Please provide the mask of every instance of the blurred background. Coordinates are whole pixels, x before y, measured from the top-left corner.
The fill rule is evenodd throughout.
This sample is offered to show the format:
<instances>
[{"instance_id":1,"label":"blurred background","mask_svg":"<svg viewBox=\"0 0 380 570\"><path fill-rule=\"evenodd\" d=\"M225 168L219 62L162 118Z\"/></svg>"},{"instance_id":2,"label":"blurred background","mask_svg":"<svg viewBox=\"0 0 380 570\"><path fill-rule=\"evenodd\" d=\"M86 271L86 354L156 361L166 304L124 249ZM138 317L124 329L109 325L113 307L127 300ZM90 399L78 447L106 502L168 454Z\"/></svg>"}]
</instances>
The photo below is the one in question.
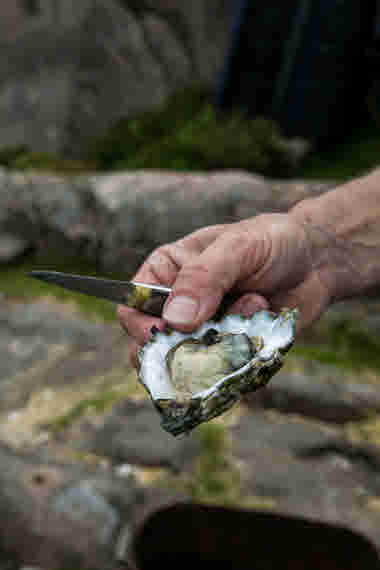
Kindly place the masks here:
<instances>
[{"instance_id":1,"label":"blurred background","mask_svg":"<svg viewBox=\"0 0 380 570\"><path fill-rule=\"evenodd\" d=\"M380 18L375 1L307 0L96 0L1 0L0 17L0 570L27 568L55 569L149 567L162 561L171 568L187 560L201 567L271 569L375 570L379 565L380 529L380 301L377 293L335 306L296 343L284 367L267 389L246 398L239 406L182 438L174 438L160 429L158 417L127 360L128 336L118 327L114 305L30 280L28 270L46 268L130 279L151 249L205 225L232 222L264 212L285 211L303 198L318 195L380 164Z\"/></svg>"}]
</instances>

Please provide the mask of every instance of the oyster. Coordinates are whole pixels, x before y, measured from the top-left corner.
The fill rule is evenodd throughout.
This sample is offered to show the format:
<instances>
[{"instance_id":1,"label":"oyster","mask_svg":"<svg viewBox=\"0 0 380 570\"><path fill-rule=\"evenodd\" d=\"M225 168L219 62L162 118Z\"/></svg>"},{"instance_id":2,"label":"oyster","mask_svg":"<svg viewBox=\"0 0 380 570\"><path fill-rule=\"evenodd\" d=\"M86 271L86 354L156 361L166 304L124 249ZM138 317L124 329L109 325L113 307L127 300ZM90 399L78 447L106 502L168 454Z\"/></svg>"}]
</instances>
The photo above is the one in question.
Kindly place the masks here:
<instances>
[{"instance_id":1,"label":"oyster","mask_svg":"<svg viewBox=\"0 0 380 570\"><path fill-rule=\"evenodd\" d=\"M151 340L139 351L140 367L139 378L151 397L162 418L162 427L174 435L189 431L202 422L207 421L227 410L244 394L266 385L269 380L283 365L283 356L293 344L296 320L298 315L297 309L290 310L284 309L278 315L267 310L259 311L249 318L238 315L226 315L223 319L205 322L198 330L188 334L173 330L161 331L153 330Z\"/></svg>"}]
</instances>

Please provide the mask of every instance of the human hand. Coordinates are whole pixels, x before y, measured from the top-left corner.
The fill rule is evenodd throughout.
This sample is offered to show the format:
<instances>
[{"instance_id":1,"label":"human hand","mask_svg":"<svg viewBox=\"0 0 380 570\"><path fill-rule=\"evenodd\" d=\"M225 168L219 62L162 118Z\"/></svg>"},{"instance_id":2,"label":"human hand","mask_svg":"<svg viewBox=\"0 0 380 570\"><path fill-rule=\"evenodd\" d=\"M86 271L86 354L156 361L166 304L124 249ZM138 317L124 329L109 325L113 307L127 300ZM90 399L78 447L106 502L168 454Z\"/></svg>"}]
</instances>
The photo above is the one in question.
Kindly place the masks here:
<instances>
[{"instance_id":1,"label":"human hand","mask_svg":"<svg viewBox=\"0 0 380 570\"><path fill-rule=\"evenodd\" d=\"M125 306L118 306L118 316L121 324L132 337L130 352L132 362L137 365L137 351L150 337L153 324L162 330L166 323L181 331L190 332L212 317L226 293L231 292L237 295L237 300L228 311L248 316L260 309L269 308L276 311L284 307L299 307L301 314L298 330L306 327L326 309L329 303L329 294L311 260L312 245L303 225L290 214L265 214L236 223L203 228L175 242L158 248L148 257L135 276L136 281L172 286L172 293L165 305L162 318L152 317Z\"/></svg>"}]
</instances>

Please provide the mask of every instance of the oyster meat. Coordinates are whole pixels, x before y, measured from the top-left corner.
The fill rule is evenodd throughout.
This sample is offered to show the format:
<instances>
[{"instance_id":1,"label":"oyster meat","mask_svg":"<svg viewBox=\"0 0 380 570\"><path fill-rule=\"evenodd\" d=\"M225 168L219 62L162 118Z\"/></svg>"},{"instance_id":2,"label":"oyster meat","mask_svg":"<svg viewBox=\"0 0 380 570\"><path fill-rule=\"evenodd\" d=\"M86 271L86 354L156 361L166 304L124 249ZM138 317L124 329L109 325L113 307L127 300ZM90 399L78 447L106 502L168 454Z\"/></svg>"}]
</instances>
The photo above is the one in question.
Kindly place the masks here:
<instances>
[{"instance_id":1,"label":"oyster meat","mask_svg":"<svg viewBox=\"0 0 380 570\"><path fill-rule=\"evenodd\" d=\"M248 318L237 315L226 315L223 319L205 322L198 330L188 334L173 330L161 331L153 330L151 340L139 351L140 367L139 378L151 397L162 418L162 427L174 435L189 431L202 422L207 421L228 409L244 394L266 385L269 380L282 366L284 355L294 342L295 325L298 314L297 309L290 310L284 309L278 314L263 310Z\"/></svg>"}]
</instances>

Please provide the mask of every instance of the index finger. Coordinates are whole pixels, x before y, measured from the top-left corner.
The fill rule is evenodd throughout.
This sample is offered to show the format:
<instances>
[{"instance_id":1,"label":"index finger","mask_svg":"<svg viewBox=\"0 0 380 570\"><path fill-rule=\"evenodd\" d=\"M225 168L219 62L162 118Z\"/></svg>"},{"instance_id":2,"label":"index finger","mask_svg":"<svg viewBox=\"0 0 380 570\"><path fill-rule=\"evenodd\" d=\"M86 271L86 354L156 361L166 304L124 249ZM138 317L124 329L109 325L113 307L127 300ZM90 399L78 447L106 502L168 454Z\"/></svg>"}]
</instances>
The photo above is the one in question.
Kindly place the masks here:
<instances>
[{"instance_id":1,"label":"index finger","mask_svg":"<svg viewBox=\"0 0 380 570\"><path fill-rule=\"evenodd\" d=\"M180 240L171 244L165 245L153 251L143 264L135 275L134 280L144 283L171 286L175 281L179 272L183 265L198 255L220 234L225 226L219 225L200 229ZM159 330L163 330L165 324L164 320L159 318L150 316L131 308L119 304L117 313L121 326L132 336L139 345L145 344L149 339L151 335L151 330L153 326L157 327Z\"/></svg>"},{"instance_id":2,"label":"index finger","mask_svg":"<svg viewBox=\"0 0 380 570\"><path fill-rule=\"evenodd\" d=\"M222 231L225 225L216 225L203 228L194 232L175 242L160 247L154 250L146 259L136 274L134 279L143 283L171 286L176 279L178 273L184 264L203 252L216 238Z\"/></svg>"}]
</instances>

